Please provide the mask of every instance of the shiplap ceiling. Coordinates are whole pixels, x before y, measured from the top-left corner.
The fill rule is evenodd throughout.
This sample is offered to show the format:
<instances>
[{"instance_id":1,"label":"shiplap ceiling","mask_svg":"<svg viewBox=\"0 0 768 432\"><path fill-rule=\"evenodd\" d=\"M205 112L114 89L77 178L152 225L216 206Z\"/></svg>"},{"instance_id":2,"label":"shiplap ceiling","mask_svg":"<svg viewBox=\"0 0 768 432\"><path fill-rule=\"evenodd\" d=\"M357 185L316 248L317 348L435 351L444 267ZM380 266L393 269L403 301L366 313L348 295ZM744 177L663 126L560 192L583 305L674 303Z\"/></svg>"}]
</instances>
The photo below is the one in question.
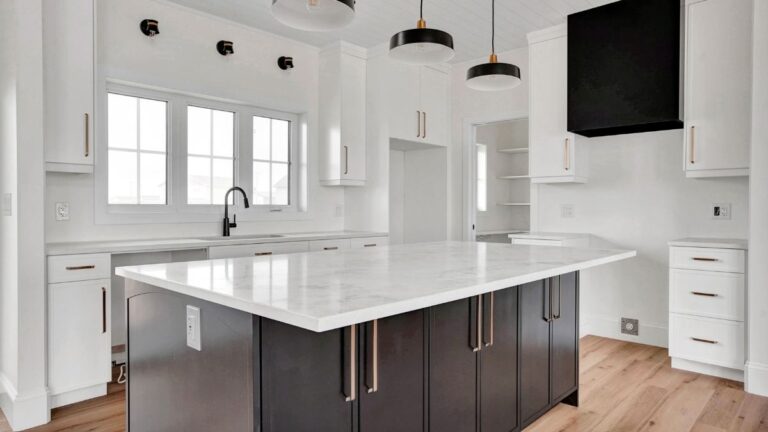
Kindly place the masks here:
<instances>
[{"instance_id":1,"label":"shiplap ceiling","mask_svg":"<svg viewBox=\"0 0 768 432\"><path fill-rule=\"evenodd\" d=\"M368 48L387 42L394 33L415 26L419 11L419 0L357 0L355 21L347 28L333 32L305 32L284 26L273 18L270 12L271 0L169 0L175 3L269 32L320 47L342 40ZM424 16L429 27L445 30L453 35L456 54L452 62L456 63L489 55L490 48L491 0L424 0ZM611 2L616 0L497 0L496 5L496 51L501 52L527 45L525 35L529 32L564 22L567 15Z\"/></svg>"}]
</instances>

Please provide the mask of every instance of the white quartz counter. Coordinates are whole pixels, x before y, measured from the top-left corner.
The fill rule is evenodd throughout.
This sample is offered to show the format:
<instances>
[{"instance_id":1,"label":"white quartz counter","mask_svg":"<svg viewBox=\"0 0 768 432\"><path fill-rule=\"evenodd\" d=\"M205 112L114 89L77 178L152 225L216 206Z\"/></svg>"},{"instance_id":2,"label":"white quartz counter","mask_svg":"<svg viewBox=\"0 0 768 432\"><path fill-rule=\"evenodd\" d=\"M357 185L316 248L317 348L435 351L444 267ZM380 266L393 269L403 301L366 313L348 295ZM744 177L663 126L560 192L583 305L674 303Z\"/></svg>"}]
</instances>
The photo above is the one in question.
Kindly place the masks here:
<instances>
[{"instance_id":1,"label":"white quartz counter","mask_svg":"<svg viewBox=\"0 0 768 432\"><path fill-rule=\"evenodd\" d=\"M46 249L47 255L57 255L99 253L130 253L193 249L202 249L215 246L247 244L279 243L283 242L375 237L388 237L387 233L356 231L339 231L337 232L318 232L283 234L269 235L240 235L234 234L230 237L210 237L163 239L122 240L84 242L73 242L51 243L47 244Z\"/></svg>"},{"instance_id":2,"label":"white quartz counter","mask_svg":"<svg viewBox=\"0 0 768 432\"><path fill-rule=\"evenodd\" d=\"M366 249L300 253L295 254L123 267L116 269L117 275L310 330L320 332L407 312L633 257L637 252L626 250L588 249L542 246L523 246L507 244L446 241L442 242L410 244Z\"/></svg>"}]
</instances>

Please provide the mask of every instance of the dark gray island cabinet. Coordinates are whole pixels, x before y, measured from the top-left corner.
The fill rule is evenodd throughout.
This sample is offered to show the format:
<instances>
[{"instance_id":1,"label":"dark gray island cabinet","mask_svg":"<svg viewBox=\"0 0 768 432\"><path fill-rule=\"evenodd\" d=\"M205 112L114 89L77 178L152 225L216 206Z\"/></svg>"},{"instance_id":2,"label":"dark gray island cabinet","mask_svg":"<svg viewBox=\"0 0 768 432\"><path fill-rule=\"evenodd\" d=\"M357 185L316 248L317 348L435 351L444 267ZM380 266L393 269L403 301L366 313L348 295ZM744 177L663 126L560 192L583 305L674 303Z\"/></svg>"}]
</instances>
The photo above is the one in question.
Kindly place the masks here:
<instances>
[{"instance_id":1,"label":"dark gray island cabinet","mask_svg":"<svg viewBox=\"0 0 768 432\"><path fill-rule=\"evenodd\" d=\"M560 402L578 404L578 271L467 298L323 332L313 331L130 279L126 283L128 338L128 430L133 431L396 432L426 431L439 432L504 432L520 430ZM187 347L187 306L199 307L201 350Z\"/></svg>"}]
</instances>

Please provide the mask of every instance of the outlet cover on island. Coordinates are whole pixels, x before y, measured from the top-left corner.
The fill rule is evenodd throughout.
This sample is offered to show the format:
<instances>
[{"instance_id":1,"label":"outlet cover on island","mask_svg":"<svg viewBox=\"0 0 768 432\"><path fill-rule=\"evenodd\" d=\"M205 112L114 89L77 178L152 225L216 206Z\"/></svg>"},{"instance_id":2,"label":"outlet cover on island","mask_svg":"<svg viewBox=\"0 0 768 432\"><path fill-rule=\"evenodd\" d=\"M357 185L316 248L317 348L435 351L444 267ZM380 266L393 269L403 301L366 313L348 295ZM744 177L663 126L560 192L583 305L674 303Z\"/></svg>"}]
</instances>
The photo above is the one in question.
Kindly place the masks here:
<instances>
[{"instance_id":1,"label":"outlet cover on island","mask_svg":"<svg viewBox=\"0 0 768 432\"><path fill-rule=\"evenodd\" d=\"M67 221L70 219L69 212L69 202L57 202L55 205L55 213L56 221Z\"/></svg>"},{"instance_id":2,"label":"outlet cover on island","mask_svg":"<svg viewBox=\"0 0 768 432\"><path fill-rule=\"evenodd\" d=\"M712 210L711 214L713 219L722 220L731 220L731 203L714 203L712 206Z\"/></svg>"},{"instance_id":3,"label":"outlet cover on island","mask_svg":"<svg viewBox=\"0 0 768 432\"><path fill-rule=\"evenodd\" d=\"M186 322L187 346L198 351L201 351L201 319L200 310L197 306L186 305Z\"/></svg>"},{"instance_id":4,"label":"outlet cover on island","mask_svg":"<svg viewBox=\"0 0 768 432\"><path fill-rule=\"evenodd\" d=\"M560 208L561 210L561 218L574 218L575 213L574 206L573 204L562 204Z\"/></svg>"}]
</instances>

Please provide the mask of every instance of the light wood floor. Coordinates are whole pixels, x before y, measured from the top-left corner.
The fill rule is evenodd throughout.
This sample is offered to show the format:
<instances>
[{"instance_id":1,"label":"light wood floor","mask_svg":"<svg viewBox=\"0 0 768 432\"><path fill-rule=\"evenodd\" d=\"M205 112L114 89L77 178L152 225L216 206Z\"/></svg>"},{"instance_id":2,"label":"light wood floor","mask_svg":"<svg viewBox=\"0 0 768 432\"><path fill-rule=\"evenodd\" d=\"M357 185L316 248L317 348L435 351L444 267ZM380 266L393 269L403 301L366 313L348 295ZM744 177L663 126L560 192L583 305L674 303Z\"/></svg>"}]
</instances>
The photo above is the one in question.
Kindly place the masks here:
<instances>
[{"instance_id":1,"label":"light wood floor","mask_svg":"<svg viewBox=\"0 0 768 432\"><path fill-rule=\"evenodd\" d=\"M589 336L581 340L580 408L575 408L561 404L528 428L525 432L582 431L648 431L671 432L686 431L707 432L730 431L753 431L768 432L768 399L744 393L740 383L671 369L666 349ZM72 431L115 432L124 431L124 385L110 384L108 396L53 410L52 422L30 432ZM0 432L7 432L11 430L0 413Z\"/></svg>"}]
</instances>

